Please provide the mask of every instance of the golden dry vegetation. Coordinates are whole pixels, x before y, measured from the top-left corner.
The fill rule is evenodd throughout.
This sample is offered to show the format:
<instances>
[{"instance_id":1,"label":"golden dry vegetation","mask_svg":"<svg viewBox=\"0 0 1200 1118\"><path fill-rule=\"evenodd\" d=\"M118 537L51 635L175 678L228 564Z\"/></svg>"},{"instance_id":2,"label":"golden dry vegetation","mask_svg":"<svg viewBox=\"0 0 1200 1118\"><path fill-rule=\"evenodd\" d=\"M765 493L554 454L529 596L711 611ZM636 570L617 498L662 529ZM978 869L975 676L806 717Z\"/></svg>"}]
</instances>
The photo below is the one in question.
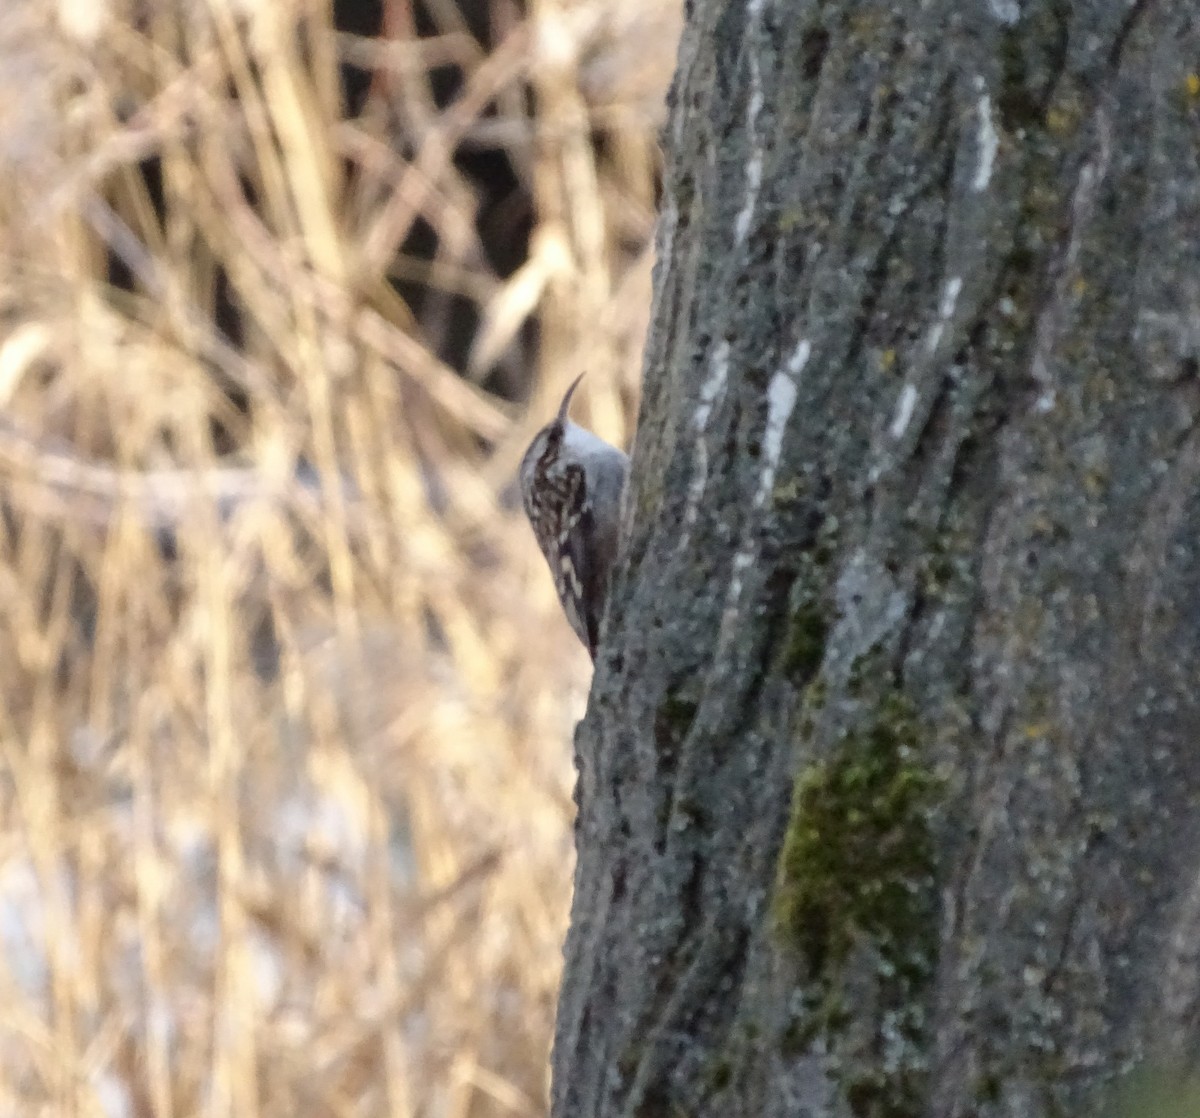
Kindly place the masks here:
<instances>
[{"instance_id":1,"label":"golden dry vegetation","mask_svg":"<svg viewBox=\"0 0 1200 1118\"><path fill-rule=\"evenodd\" d=\"M387 0L381 38L337 32L330 5L307 0L6 0L0 41L0 1115L464 1116L541 1114L572 863L570 733L582 707L590 668L562 618L511 486L522 448L573 375L590 370L575 413L613 441L629 440L647 309L658 133L677 32L675 4L653 0L480 0L488 42L471 33L453 0ZM486 193L459 166L470 150L502 154L529 202L528 250L513 271L492 264L479 219ZM366 76L366 98L349 111L338 78L346 62ZM447 97L436 93L446 72L460 79Z\"/></svg>"}]
</instances>

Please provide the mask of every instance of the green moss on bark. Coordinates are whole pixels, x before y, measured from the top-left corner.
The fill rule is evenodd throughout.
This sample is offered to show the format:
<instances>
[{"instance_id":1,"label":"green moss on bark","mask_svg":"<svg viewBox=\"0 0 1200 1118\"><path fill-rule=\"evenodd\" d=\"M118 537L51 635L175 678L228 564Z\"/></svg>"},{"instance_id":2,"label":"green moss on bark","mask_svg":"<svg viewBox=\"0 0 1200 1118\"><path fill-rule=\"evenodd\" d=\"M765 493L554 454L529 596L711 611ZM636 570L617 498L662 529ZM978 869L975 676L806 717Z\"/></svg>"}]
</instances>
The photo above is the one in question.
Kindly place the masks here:
<instances>
[{"instance_id":1,"label":"green moss on bark","mask_svg":"<svg viewBox=\"0 0 1200 1118\"><path fill-rule=\"evenodd\" d=\"M942 784L923 756L918 723L911 705L898 691L888 691L860 730L846 736L831 756L810 766L796 781L789 824L780 856L773 907L776 934L783 948L798 958L804 967L804 1009L792 1033L805 1044L823 1033L853 1114L895 1118L919 1111L925 1071L921 1053L923 990L932 971L937 932L935 855L929 817L940 799ZM861 1020L863 982L872 987L870 1020ZM860 1008L840 1015L832 1009L853 1004Z\"/></svg>"},{"instance_id":2,"label":"green moss on bark","mask_svg":"<svg viewBox=\"0 0 1200 1118\"><path fill-rule=\"evenodd\" d=\"M806 602L793 611L791 616L786 642L783 668L787 678L805 680L812 678L820 667L824 654L828 625L823 612L815 602Z\"/></svg>"},{"instance_id":3,"label":"green moss on bark","mask_svg":"<svg viewBox=\"0 0 1200 1118\"><path fill-rule=\"evenodd\" d=\"M862 733L849 736L831 758L810 767L797 781L790 821L781 856L775 902L776 925L785 942L800 952L813 976L840 964L857 939L868 938L896 965L908 968L911 944L925 941L931 914L929 894L934 872L933 846L926 819L938 793L938 779L921 761L916 723L908 704L894 693L881 703L877 719Z\"/></svg>"},{"instance_id":4,"label":"green moss on bark","mask_svg":"<svg viewBox=\"0 0 1200 1118\"><path fill-rule=\"evenodd\" d=\"M822 591L827 581L824 566L828 557L816 554L819 549L815 548L803 556L789 593L787 623L780 666L781 674L798 686L808 685L817 674L823 661L829 628L828 609L822 600ZM825 529L825 544L827 550L829 530Z\"/></svg>"}]
</instances>

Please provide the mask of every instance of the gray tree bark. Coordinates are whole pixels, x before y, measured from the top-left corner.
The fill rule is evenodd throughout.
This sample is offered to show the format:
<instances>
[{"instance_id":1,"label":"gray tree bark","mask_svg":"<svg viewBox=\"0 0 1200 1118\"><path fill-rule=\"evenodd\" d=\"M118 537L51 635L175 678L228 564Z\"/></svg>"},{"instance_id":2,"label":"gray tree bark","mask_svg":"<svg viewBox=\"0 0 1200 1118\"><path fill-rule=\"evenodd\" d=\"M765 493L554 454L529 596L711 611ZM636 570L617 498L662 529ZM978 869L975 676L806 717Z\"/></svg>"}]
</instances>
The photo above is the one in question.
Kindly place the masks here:
<instances>
[{"instance_id":1,"label":"gray tree bark","mask_svg":"<svg viewBox=\"0 0 1200 1118\"><path fill-rule=\"evenodd\" d=\"M621 1115L1093 1115L1133 1069L1187 1067L1200 1039L1200 688L1200 8L1190 0L694 0L688 10L666 139L669 155L653 323L624 550L587 716L576 737L581 768L577 875L553 1062L553 1109L558 1118Z\"/></svg>"}]
</instances>

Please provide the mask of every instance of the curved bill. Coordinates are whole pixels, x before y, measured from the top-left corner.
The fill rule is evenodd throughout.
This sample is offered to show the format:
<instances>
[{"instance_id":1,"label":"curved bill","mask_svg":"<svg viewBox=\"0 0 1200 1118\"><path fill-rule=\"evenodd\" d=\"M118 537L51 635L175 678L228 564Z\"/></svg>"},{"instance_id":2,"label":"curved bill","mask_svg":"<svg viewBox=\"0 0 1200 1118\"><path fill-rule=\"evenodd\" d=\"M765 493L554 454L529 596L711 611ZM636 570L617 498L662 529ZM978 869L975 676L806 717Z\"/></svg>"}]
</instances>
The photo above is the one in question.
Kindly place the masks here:
<instances>
[{"instance_id":1,"label":"curved bill","mask_svg":"<svg viewBox=\"0 0 1200 1118\"><path fill-rule=\"evenodd\" d=\"M565 422L567 419L567 415L571 399L576 389L586 373L586 371L579 375L567 390L561 403L557 418L559 422Z\"/></svg>"}]
</instances>

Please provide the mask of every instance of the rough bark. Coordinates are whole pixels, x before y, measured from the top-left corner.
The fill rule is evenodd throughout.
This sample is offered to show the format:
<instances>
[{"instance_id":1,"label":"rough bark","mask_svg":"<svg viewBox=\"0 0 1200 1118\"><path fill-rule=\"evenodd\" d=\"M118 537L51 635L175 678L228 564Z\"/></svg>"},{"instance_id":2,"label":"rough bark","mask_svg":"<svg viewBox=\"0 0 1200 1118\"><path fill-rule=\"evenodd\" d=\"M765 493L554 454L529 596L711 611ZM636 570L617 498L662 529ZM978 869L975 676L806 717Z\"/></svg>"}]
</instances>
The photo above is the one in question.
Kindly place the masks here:
<instances>
[{"instance_id":1,"label":"rough bark","mask_svg":"<svg viewBox=\"0 0 1200 1118\"><path fill-rule=\"evenodd\" d=\"M1200 1006L1200 379L1200 28L1194 3L1139 0L887 0L881 3L696 0L689 9L672 101L656 299L624 552L587 716L576 737L581 770L576 889L553 1062L555 1115L1091 1115L1132 1068L1184 1065L1196 1055Z\"/></svg>"}]
</instances>

